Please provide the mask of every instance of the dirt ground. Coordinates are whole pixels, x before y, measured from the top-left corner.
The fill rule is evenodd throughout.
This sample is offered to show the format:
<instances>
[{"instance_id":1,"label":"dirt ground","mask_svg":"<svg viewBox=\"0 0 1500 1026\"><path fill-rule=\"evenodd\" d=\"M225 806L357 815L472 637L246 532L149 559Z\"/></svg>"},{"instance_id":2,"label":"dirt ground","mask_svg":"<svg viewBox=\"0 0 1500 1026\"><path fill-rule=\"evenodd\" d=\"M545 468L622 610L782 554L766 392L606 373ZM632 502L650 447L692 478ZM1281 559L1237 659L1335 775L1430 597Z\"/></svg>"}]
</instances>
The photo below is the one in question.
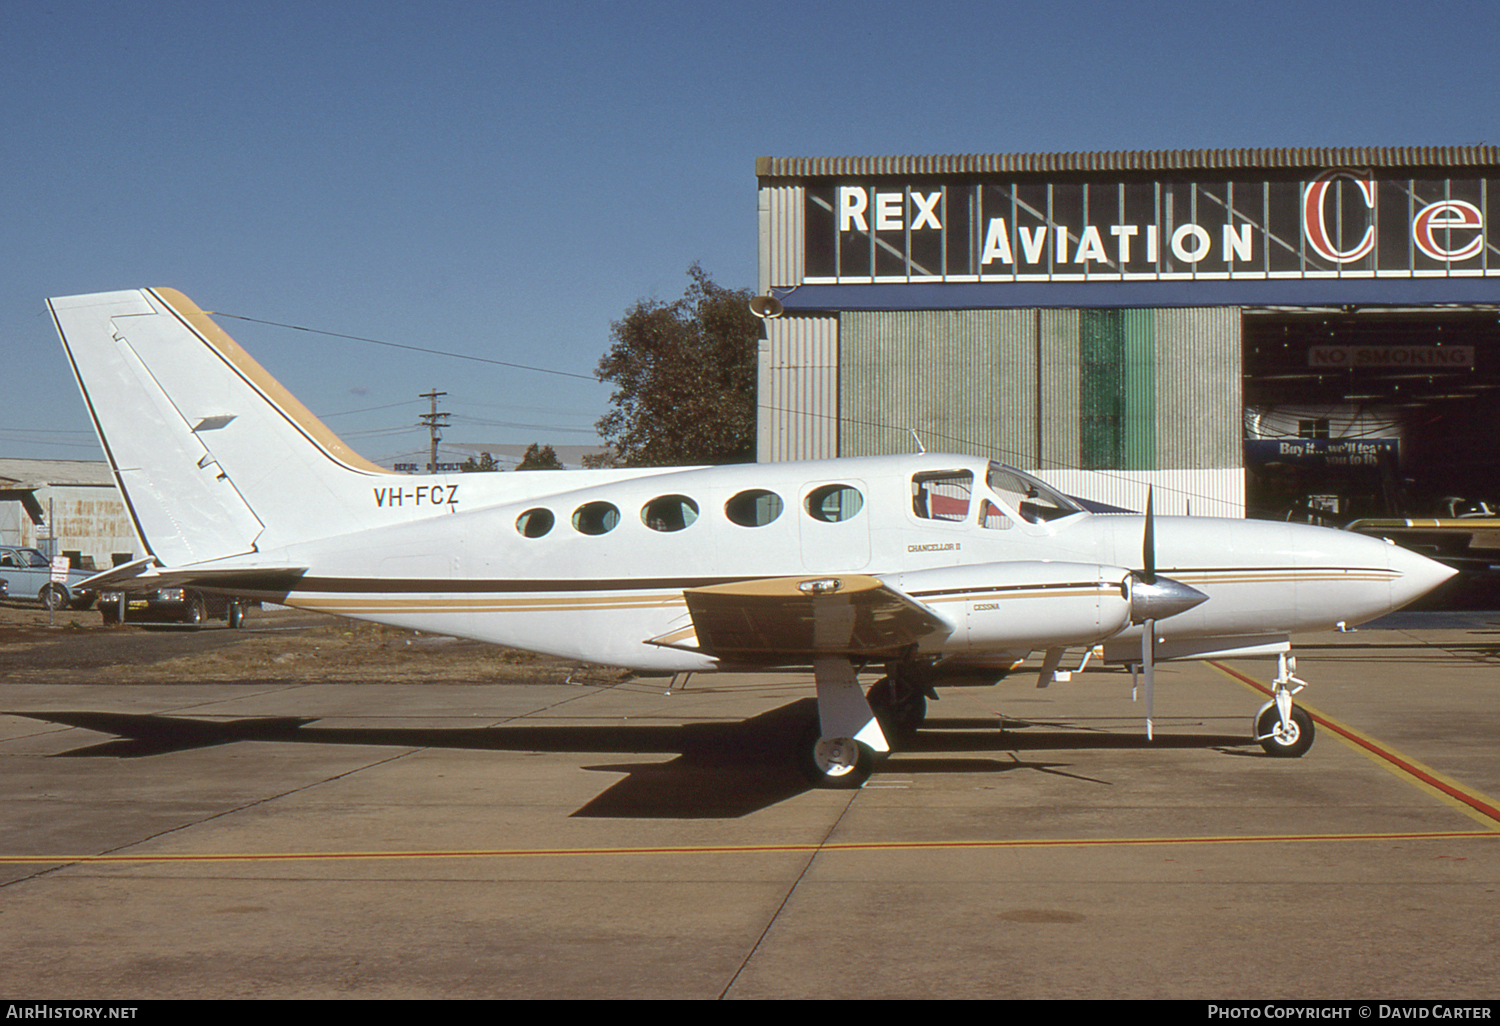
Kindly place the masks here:
<instances>
[{"instance_id":1,"label":"dirt ground","mask_svg":"<svg viewBox=\"0 0 1500 1026\"><path fill-rule=\"evenodd\" d=\"M0 681L50 683L77 681L84 673L120 683L229 681L234 680L328 682L427 682L445 684L491 684L505 681L615 683L628 675L623 671L555 659L493 645L277 607L248 611L243 628L235 631L215 620L198 627L136 624L105 626L98 610L60 610L50 615L35 602L0 598Z\"/></svg>"}]
</instances>

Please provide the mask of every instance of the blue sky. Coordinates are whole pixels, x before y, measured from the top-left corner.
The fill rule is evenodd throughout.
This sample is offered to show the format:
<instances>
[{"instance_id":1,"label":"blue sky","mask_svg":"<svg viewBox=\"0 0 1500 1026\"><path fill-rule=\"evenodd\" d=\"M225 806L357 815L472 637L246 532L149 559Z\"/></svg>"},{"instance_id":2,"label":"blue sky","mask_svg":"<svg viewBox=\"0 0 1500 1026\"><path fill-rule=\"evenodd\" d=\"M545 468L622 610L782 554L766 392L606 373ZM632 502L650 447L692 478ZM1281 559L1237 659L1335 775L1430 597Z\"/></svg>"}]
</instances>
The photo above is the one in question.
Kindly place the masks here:
<instances>
[{"instance_id":1,"label":"blue sky","mask_svg":"<svg viewBox=\"0 0 1500 1026\"><path fill-rule=\"evenodd\" d=\"M101 454L43 304L44 297L163 284L183 290L205 309L588 375L609 344L609 325L640 297L677 298L695 260L726 287L755 287L755 157L1307 146L1493 144L1500 71L1500 7L1490 2L1227 2L861 3L343 2L126 3L11 0L0 13L0 182L0 344L7 386L0 412L0 456L94 460ZM593 380L512 370L223 318L220 323L332 428L371 459L388 462L425 449L418 392L446 390L451 442L589 444L610 390Z\"/></svg>"}]
</instances>

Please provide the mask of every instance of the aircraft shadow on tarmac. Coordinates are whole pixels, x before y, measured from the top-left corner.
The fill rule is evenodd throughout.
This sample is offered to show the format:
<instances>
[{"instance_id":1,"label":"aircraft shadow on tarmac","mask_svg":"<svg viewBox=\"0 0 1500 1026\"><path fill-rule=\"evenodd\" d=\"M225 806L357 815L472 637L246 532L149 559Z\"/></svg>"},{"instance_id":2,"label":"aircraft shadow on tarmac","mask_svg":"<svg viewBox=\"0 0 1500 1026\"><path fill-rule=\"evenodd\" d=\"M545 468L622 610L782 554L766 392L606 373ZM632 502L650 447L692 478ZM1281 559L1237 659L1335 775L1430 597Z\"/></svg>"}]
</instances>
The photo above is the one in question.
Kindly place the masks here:
<instances>
[{"instance_id":1,"label":"aircraft shadow on tarmac","mask_svg":"<svg viewBox=\"0 0 1500 1026\"><path fill-rule=\"evenodd\" d=\"M118 739L59 753L52 757L136 758L246 741L524 752L666 754L677 756L665 762L583 765L581 769L625 775L572 815L583 817L694 819L740 817L807 791L810 785L795 770L793 746L816 715L816 701L800 699L743 721L673 725L547 726L509 725L479 728L417 728L315 727L316 718L270 717L217 721L169 716L78 711L25 711L6 714L116 735ZM895 745L902 758L890 770L900 775L1000 772L1028 769L1102 786L1110 782L1069 772L1070 763L1020 758L1016 753L1125 749L1202 749L1237 755L1253 741L1244 733L1159 733L1152 743L1136 728L1129 734L1064 721L1040 723L1006 719L1004 732L995 718L931 718L923 730Z\"/></svg>"}]
</instances>

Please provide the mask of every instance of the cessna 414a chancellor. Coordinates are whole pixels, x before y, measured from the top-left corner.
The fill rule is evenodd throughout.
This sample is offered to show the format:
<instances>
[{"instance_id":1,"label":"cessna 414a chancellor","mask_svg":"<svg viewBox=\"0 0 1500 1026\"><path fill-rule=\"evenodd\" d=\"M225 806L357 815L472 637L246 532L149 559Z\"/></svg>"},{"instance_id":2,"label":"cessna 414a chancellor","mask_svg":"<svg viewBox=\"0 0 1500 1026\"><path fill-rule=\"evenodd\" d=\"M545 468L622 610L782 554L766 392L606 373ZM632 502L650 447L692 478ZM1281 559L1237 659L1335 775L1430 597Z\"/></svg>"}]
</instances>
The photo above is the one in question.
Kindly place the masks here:
<instances>
[{"instance_id":1,"label":"cessna 414a chancellor","mask_svg":"<svg viewBox=\"0 0 1500 1026\"><path fill-rule=\"evenodd\" d=\"M1255 717L1255 738L1272 754L1300 755L1312 741L1313 721L1294 704L1288 635L1376 618L1428 592L1454 571L1378 538L1288 523L1177 517L1091 514L1035 477L981 458L936 453L695 468L415 476L384 471L351 451L189 299L171 289L145 289L51 299L49 306L146 556L96 576L88 586L135 591L182 585L643 671L670 672L813 667L819 717L797 749L804 768L823 786L858 786L893 735L916 728L943 678L987 672L992 681L1030 651L1047 650L1045 682L1066 647L1104 645L1105 658L1142 669L1149 736L1153 664L1162 659L1279 655L1274 697ZM883 665L887 674L865 694L856 675L867 664Z\"/></svg>"}]
</instances>

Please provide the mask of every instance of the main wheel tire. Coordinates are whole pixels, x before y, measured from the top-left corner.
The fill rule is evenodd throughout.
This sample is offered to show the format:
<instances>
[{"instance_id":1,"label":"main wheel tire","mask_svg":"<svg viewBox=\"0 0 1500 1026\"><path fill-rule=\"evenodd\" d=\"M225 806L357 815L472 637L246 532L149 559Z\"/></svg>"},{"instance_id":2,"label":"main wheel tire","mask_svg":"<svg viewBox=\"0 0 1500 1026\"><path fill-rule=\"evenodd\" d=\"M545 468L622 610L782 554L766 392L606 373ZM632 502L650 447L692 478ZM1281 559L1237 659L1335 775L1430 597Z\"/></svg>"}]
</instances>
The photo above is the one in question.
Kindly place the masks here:
<instances>
[{"instance_id":1,"label":"main wheel tire","mask_svg":"<svg viewBox=\"0 0 1500 1026\"><path fill-rule=\"evenodd\" d=\"M232 601L227 605L226 618L228 625L231 629L238 629L242 627L244 619L244 610L238 601Z\"/></svg>"},{"instance_id":2,"label":"main wheel tire","mask_svg":"<svg viewBox=\"0 0 1500 1026\"><path fill-rule=\"evenodd\" d=\"M1255 722L1255 736L1267 754L1276 757L1291 758L1300 757L1308 751L1316 737L1313 720L1304 710L1294 705L1291 710L1289 728L1283 726L1276 706L1273 702L1262 708L1257 715Z\"/></svg>"},{"instance_id":3,"label":"main wheel tire","mask_svg":"<svg viewBox=\"0 0 1500 1026\"><path fill-rule=\"evenodd\" d=\"M875 754L871 748L851 738L822 738L820 726L816 722L804 733L799 749L800 768L809 781L816 787L828 789L856 789L861 787L874 770Z\"/></svg>"},{"instance_id":4,"label":"main wheel tire","mask_svg":"<svg viewBox=\"0 0 1500 1026\"><path fill-rule=\"evenodd\" d=\"M869 688L867 699L886 737L909 737L917 731L925 720L927 708L926 696L920 690L899 688L890 677L883 677Z\"/></svg>"},{"instance_id":5,"label":"main wheel tire","mask_svg":"<svg viewBox=\"0 0 1500 1026\"><path fill-rule=\"evenodd\" d=\"M66 587L55 582L50 582L41 589L38 595L43 607L51 611L61 609L69 603L69 594Z\"/></svg>"},{"instance_id":6,"label":"main wheel tire","mask_svg":"<svg viewBox=\"0 0 1500 1026\"><path fill-rule=\"evenodd\" d=\"M202 598L196 597L189 600L184 616L184 623L196 626L201 624L205 617L205 607Z\"/></svg>"}]
</instances>

